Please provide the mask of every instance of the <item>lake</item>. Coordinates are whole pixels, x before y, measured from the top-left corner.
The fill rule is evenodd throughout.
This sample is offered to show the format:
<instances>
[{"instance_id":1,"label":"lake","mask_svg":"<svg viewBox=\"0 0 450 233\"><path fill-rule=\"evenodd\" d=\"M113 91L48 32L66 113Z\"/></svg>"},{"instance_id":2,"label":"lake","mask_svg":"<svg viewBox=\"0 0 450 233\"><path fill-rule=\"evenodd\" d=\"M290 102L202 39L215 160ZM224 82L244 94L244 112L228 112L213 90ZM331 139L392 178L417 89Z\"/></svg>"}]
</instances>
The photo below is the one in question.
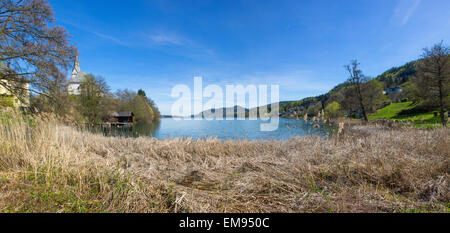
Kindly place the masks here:
<instances>
[{"instance_id":1,"label":"lake","mask_svg":"<svg viewBox=\"0 0 450 233\"><path fill-rule=\"evenodd\" d=\"M277 130L268 132L260 131L260 124L268 122L260 119L256 120L209 120L178 120L170 118L162 118L159 123L147 124L137 124L132 128L132 135L126 130L126 136L149 136L161 139L176 138L183 137L196 139L217 138L223 140L236 139L259 140L286 140L296 136L305 136L318 135L325 138L331 134L332 128L324 124L319 128L314 128L310 123L300 120L281 118L279 120L279 126ZM110 132L105 134L111 135Z\"/></svg>"}]
</instances>

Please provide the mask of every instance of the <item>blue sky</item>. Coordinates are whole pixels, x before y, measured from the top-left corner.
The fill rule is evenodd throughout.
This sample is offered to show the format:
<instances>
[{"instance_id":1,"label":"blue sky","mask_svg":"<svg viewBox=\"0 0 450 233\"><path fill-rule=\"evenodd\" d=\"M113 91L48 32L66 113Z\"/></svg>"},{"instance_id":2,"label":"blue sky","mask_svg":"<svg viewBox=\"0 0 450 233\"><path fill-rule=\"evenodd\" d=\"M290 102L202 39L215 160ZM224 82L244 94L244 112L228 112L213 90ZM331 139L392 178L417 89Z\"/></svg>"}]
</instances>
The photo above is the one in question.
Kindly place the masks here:
<instances>
[{"instance_id":1,"label":"blue sky","mask_svg":"<svg viewBox=\"0 0 450 233\"><path fill-rule=\"evenodd\" d=\"M280 85L280 100L295 100L324 93L347 78L343 65L356 58L360 61L362 70L366 75L375 76L394 66L398 66L418 58L422 49L442 40L448 44L450 40L450 0L358 0L301 1L229 0L225 1L149 0L130 1L116 0L80 0L74 1L50 0L56 19L56 23L65 27L71 36L71 40L79 49L81 66L83 71L104 77L112 89L144 89L149 97L155 101L163 114L170 114L171 105L176 99L170 97L172 87L178 84L193 85L193 76L202 76L204 85L217 84L224 87L228 84Z\"/></svg>"}]
</instances>

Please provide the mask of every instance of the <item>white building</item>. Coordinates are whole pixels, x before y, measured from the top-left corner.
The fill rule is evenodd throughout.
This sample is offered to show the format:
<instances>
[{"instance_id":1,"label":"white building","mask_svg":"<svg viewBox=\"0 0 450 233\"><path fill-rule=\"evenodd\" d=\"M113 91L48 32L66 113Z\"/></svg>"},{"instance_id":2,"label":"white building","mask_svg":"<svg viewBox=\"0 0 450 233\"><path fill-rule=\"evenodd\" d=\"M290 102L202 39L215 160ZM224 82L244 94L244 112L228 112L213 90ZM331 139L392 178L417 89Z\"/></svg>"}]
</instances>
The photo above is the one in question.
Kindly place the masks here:
<instances>
[{"instance_id":1,"label":"white building","mask_svg":"<svg viewBox=\"0 0 450 233\"><path fill-rule=\"evenodd\" d=\"M71 77L71 79L68 85L68 91L70 95L79 95L81 94L80 89L81 82L84 80L86 73L81 70L78 58L78 55L75 59L74 65Z\"/></svg>"}]
</instances>

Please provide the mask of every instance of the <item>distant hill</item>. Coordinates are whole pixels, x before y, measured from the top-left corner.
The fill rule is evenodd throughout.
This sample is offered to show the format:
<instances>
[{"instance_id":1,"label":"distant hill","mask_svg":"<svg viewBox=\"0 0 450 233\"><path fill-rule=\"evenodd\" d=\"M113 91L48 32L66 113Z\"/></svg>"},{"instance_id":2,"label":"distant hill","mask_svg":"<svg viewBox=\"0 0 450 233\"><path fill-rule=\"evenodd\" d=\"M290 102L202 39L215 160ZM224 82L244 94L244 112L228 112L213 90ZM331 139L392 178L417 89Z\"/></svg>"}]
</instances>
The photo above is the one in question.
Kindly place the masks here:
<instances>
[{"instance_id":1,"label":"distant hill","mask_svg":"<svg viewBox=\"0 0 450 233\"><path fill-rule=\"evenodd\" d=\"M396 87L405 85L416 73L416 66L418 61L413 61L399 67L394 67L386 71L380 75L375 78L375 80L382 82L385 90ZM345 82L338 85L331 90L327 93L319 96L305 98L301 100L297 101L288 101L280 103L280 112L287 112L291 109L296 109L302 111L307 109L312 106L319 104L320 102L325 103L334 95L336 95L344 89L350 85Z\"/></svg>"},{"instance_id":2,"label":"distant hill","mask_svg":"<svg viewBox=\"0 0 450 233\"><path fill-rule=\"evenodd\" d=\"M245 116L248 117L249 113L249 109L239 106L234 106L234 107L215 109L210 109L202 112L196 115L192 115L192 117L212 118L216 118L220 117L225 118L227 115L227 113L229 117L234 117L236 118L239 111L245 112Z\"/></svg>"},{"instance_id":3,"label":"distant hill","mask_svg":"<svg viewBox=\"0 0 450 233\"><path fill-rule=\"evenodd\" d=\"M319 106L316 108L323 108L320 103L326 103L329 99L343 91L349 84L345 82L338 85L325 94L313 97L309 97L295 101L282 101L279 103L280 113L295 111L305 115L306 110L312 106ZM386 71L374 79L383 83L384 90L404 85L411 80L411 79L416 73L416 65L418 61L413 61L399 67L394 67ZM254 111L260 108L255 108L249 109L239 106L234 106L234 107L211 110L208 110L191 117L200 117L198 116L214 118L222 115L224 119L228 110L231 116L237 117L238 109L244 111L247 118L250 111ZM270 111L271 104L268 105Z\"/></svg>"},{"instance_id":4,"label":"distant hill","mask_svg":"<svg viewBox=\"0 0 450 233\"><path fill-rule=\"evenodd\" d=\"M268 105L249 109L240 106L228 107L230 108L210 109L202 112L196 115L192 115L192 117L214 118L216 118L222 116L222 118L239 118L238 113L240 112L244 112L245 114L245 118L246 118L250 117L250 113L256 114L251 116L255 116L260 117L259 113L260 115L259 109L263 107L267 107L268 109L268 115L269 113L270 115L272 103ZM284 103L288 103L286 102L280 102L280 104Z\"/></svg>"}]
</instances>

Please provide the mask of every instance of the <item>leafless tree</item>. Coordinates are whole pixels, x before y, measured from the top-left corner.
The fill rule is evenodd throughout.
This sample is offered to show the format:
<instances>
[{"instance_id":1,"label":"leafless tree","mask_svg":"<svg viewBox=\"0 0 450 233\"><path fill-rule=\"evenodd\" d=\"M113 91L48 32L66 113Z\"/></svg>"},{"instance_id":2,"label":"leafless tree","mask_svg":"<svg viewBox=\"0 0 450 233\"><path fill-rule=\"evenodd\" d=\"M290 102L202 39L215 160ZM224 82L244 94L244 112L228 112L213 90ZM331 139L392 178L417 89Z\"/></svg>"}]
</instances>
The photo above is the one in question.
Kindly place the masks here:
<instances>
[{"instance_id":1,"label":"leafless tree","mask_svg":"<svg viewBox=\"0 0 450 233\"><path fill-rule=\"evenodd\" d=\"M356 61L358 60L353 60L350 65L344 65L345 69L349 72L349 77L347 81L352 86L354 87L355 92L358 103L360 107L361 112L365 121L368 122L368 118L367 116L365 104L365 100L362 93L362 87L364 83L366 83L367 79L362 73L362 72L358 67L360 64Z\"/></svg>"},{"instance_id":2,"label":"leafless tree","mask_svg":"<svg viewBox=\"0 0 450 233\"><path fill-rule=\"evenodd\" d=\"M450 89L450 48L444 45L442 41L431 48L425 48L417 68L417 86L422 97L433 102L438 102L440 113L440 118L443 125L446 126L447 120L444 115L446 106L447 108Z\"/></svg>"},{"instance_id":3,"label":"leafless tree","mask_svg":"<svg viewBox=\"0 0 450 233\"><path fill-rule=\"evenodd\" d=\"M61 82L58 80L65 80L65 72L73 60L77 52L76 48L69 44L68 35L63 27L53 25L54 19L52 8L46 0L0 0L0 64L3 66L0 69L0 76L3 81L0 84L14 93L22 91L23 85L10 85L16 83L20 84L29 83L34 87L34 91L42 93L48 93L51 89L55 87L55 82Z\"/></svg>"}]
</instances>

